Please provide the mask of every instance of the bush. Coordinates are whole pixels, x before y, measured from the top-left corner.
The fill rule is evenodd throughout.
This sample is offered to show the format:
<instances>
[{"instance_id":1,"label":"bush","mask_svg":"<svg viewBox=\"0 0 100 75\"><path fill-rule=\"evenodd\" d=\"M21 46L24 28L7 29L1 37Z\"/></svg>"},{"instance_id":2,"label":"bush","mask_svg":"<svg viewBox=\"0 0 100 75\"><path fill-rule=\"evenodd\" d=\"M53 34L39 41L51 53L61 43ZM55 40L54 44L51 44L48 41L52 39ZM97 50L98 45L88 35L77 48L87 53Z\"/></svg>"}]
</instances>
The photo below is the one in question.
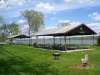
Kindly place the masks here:
<instances>
[{"instance_id":1,"label":"bush","mask_svg":"<svg viewBox=\"0 0 100 75\"><path fill-rule=\"evenodd\" d=\"M97 44L100 45L100 35L97 39Z\"/></svg>"}]
</instances>

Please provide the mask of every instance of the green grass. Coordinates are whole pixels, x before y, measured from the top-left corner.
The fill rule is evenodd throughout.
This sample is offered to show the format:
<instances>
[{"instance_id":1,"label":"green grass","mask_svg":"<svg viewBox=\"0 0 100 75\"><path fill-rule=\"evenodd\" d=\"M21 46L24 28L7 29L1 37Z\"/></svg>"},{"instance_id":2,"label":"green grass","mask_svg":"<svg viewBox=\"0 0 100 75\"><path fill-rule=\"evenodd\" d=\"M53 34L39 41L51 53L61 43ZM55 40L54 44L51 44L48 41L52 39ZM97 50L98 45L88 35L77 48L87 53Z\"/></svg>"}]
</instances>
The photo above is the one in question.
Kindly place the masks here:
<instances>
[{"instance_id":1,"label":"green grass","mask_svg":"<svg viewBox=\"0 0 100 75\"><path fill-rule=\"evenodd\" d=\"M54 60L54 56L52 54L54 51L39 49L38 49L31 47L19 45L12 45L14 46L9 45L5 45L2 47L0 47L0 75L100 75L100 46L95 46L95 50L87 51L80 52L82 51L80 51L68 53L61 53L61 55L59 59L60 60ZM84 57L85 54L88 54L89 58L88 65L90 66L94 66L94 69L81 69L69 68L69 66L75 66L82 65L81 61L79 60Z\"/></svg>"}]
</instances>

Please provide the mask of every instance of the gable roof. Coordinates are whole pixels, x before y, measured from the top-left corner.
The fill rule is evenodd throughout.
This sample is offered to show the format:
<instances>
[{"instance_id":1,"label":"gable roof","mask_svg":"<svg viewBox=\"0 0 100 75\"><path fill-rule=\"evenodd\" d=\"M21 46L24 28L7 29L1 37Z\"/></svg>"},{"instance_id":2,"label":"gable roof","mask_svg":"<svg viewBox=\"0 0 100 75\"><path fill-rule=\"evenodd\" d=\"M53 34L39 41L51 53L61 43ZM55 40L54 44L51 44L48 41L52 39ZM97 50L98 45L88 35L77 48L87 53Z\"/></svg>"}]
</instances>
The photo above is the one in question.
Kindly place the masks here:
<instances>
[{"instance_id":1,"label":"gable roof","mask_svg":"<svg viewBox=\"0 0 100 75\"><path fill-rule=\"evenodd\" d=\"M65 26L54 28L42 30L38 32L37 32L34 34L32 35L39 36L66 36L79 35L87 35L96 34L96 32L95 32L84 24L79 24L81 25L71 25ZM81 31L81 29L82 29L82 30Z\"/></svg>"}]
</instances>

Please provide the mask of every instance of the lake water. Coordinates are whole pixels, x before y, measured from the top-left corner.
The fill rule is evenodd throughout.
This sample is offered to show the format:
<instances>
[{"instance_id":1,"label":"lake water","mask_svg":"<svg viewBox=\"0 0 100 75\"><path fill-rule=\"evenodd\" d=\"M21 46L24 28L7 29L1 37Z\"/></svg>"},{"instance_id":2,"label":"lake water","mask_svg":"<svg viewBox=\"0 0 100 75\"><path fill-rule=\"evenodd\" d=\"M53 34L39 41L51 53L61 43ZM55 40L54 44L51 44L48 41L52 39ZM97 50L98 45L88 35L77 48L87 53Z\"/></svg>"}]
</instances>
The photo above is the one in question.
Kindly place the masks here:
<instances>
[{"instance_id":1,"label":"lake water","mask_svg":"<svg viewBox=\"0 0 100 75\"><path fill-rule=\"evenodd\" d=\"M66 44L82 44L83 41L83 44L88 44L93 45L93 40L82 40L84 41L80 40L66 40ZM18 44L28 44L29 43L29 39L24 40L26 39L19 39L21 40L16 40L15 43ZM54 43L53 39L46 39L45 42L45 44L53 44ZM43 39L39 39L38 42L40 44L44 44L44 40ZM35 39L31 39L30 42L32 44L33 44L37 41ZM60 40L58 39L56 39L55 42L56 44L60 44ZM63 40L61 40L61 44L65 44L65 41ZM97 42L98 41L94 40L94 44L97 44Z\"/></svg>"}]
</instances>

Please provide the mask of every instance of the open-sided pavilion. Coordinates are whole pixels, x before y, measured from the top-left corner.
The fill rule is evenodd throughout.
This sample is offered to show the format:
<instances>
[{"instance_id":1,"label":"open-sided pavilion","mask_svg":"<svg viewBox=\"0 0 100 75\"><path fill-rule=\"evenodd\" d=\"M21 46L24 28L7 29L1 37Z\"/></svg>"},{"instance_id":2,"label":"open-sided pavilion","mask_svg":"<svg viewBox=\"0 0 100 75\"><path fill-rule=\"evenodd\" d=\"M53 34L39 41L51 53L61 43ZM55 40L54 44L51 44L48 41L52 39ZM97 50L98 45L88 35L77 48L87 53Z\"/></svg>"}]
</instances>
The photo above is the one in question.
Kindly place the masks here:
<instances>
[{"instance_id":1,"label":"open-sided pavilion","mask_svg":"<svg viewBox=\"0 0 100 75\"><path fill-rule=\"evenodd\" d=\"M18 34L20 35L15 35L7 37L10 39L11 38L29 38L31 37L23 34Z\"/></svg>"},{"instance_id":2,"label":"open-sided pavilion","mask_svg":"<svg viewBox=\"0 0 100 75\"><path fill-rule=\"evenodd\" d=\"M30 38L32 37L22 34L17 35L9 36L8 39L10 39L12 45L13 41L13 38L20 38L18 39L25 38Z\"/></svg>"},{"instance_id":3,"label":"open-sided pavilion","mask_svg":"<svg viewBox=\"0 0 100 75\"><path fill-rule=\"evenodd\" d=\"M55 44L55 37L58 36L64 36L65 38L64 37L65 41L65 52L67 50L66 43L66 36L70 36L81 35L93 35L93 44L94 42L94 35L97 33L90 28L84 24L79 24L81 25L69 25L55 28L42 30L38 32L37 32L34 34L36 37L41 36L53 36L54 38L54 46ZM45 45L45 41L44 39L44 43Z\"/></svg>"}]
</instances>

